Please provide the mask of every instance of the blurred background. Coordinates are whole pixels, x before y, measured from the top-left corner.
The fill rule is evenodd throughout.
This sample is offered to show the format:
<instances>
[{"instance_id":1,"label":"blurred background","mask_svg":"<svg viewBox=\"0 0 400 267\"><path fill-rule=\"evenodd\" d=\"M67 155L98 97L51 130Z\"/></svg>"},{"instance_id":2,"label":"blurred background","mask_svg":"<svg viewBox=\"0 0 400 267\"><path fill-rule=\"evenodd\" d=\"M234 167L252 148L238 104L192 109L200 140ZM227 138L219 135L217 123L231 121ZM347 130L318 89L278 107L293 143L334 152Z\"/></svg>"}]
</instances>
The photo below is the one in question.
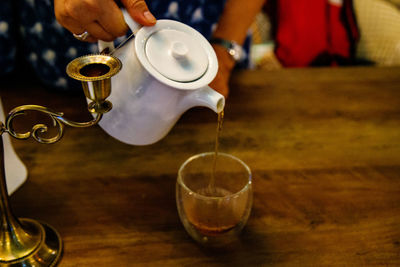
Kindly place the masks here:
<instances>
[{"instance_id":1,"label":"blurred background","mask_svg":"<svg viewBox=\"0 0 400 267\"><path fill-rule=\"evenodd\" d=\"M391 66L400 65L400 0L353 0L350 9L352 9L358 33L357 39L354 43L354 53L351 65L362 65ZM282 59L276 53L276 49L281 45L276 38L276 31L280 24L289 23L303 23L304 27L296 30L307 31L307 27L315 23L319 23L315 19L315 13L320 12L317 10L309 11L310 17L299 14L297 19L292 19L292 21L284 21L278 19L278 25L276 25L276 19L274 15L287 12L287 8L281 4L290 1L281 1L267 1L265 9L258 15L251 28L253 35L253 43L251 51L251 57L254 68L273 69L290 66L282 64ZM343 9L346 1L328 1L331 5ZM328 38L329 33L325 32L314 32L313 35L322 35L321 38ZM300 12L297 5L303 1L298 1L295 5L293 12ZM308 38L308 36L297 35L298 39L304 38ZM343 18L340 14L336 19L339 21ZM307 49L315 49L309 46L304 49L305 54ZM311 3L307 3L309 8ZM329 19L326 15L324 19ZM342 9L341 13L346 12Z\"/></svg>"},{"instance_id":2,"label":"blurred background","mask_svg":"<svg viewBox=\"0 0 400 267\"><path fill-rule=\"evenodd\" d=\"M268 70L291 67L344 66L356 65L379 66L393 66L400 65L400 0L267 0L249 30L249 37L246 43L249 53L250 63L245 67ZM79 56L81 52L97 53L97 44L87 44L74 39L71 34L55 21L52 0L3 0L0 9L0 76L12 76L21 71L36 78L49 87L67 91L75 87L80 91L80 86L66 76L65 67L71 60Z\"/></svg>"}]
</instances>

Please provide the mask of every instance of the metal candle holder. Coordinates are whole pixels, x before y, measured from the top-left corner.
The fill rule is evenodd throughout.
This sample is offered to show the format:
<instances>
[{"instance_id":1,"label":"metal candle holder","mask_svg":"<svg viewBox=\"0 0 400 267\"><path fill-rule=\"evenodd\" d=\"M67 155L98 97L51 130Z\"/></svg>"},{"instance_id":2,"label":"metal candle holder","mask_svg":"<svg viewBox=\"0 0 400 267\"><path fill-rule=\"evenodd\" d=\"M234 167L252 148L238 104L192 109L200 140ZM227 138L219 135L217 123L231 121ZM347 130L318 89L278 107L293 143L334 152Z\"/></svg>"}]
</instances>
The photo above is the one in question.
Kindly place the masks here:
<instances>
[{"instance_id":1,"label":"metal candle holder","mask_svg":"<svg viewBox=\"0 0 400 267\"><path fill-rule=\"evenodd\" d=\"M111 77L118 73L123 64L116 58L108 55L100 55L89 55L77 58L69 63L67 67L67 73L70 77L82 82L83 89L86 97L92 101L88 106L89 111L95 115L93 120L86 122L77 122L71 121L63 117L64 113L53 111L43 106L33 105L25 105L14 108L7 116L4 124L0 121L0 218L1 222L0 229L0 266L52 266L56 265L60 258L62 251L62 242L60 236L55 229L44 223L26 218L20 219L15 216L10 208L5 176L3 143L2 134L7 133L17 139L27 139L31 137L40 143L49 144L57 142L62 138L64 130L64 125L75 127L89 127L95 125L101 120L102 116L112 108L112 104L105 99L111 94ZM28 111L37 111L50 116L54 124L58 130L57 135L49 138L43 136L49 128L44 124L37 124L33 126L32 130L24 133L20 133L16 132L13 126L13 121L15 117L25 114Z\"/></svg>"}]
</instances>

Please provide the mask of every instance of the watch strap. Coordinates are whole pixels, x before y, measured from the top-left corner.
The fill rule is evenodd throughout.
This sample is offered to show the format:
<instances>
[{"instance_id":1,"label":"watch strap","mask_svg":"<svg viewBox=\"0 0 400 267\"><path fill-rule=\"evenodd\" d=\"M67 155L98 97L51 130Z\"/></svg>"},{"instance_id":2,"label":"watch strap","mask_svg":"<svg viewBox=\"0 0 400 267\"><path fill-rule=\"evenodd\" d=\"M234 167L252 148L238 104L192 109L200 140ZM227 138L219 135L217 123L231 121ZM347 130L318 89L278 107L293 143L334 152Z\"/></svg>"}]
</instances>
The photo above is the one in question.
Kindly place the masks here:
<instances>
[{"instance_id":1,"label":"watch strap","mask_svg":"<svg viewBox=\"0 0 400 267\"><path fill-rule=\"evenodd\" d=\"M233 59L235 62L239 62L243 60L244 58L244 54L243 49L239 44L234 41L228 40L221 38L211 38L210 41L211 44L217 44L225 48L229 54Z\"/></svg>"}]
</instances>

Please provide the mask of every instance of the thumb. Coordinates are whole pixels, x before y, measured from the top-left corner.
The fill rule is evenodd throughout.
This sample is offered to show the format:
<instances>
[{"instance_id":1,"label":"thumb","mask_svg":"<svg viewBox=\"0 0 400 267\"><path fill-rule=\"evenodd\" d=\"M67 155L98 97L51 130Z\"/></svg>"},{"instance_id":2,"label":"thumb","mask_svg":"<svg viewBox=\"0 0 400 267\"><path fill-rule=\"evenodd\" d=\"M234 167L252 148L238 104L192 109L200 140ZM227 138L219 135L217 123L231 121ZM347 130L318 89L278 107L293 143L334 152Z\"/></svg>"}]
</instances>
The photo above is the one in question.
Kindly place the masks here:
<instances>
[{"instance_id":1,"label":"thumb","mask_svg":"<svg viewBox=\"0 0 400 267\"><path fill-rule=\"evenodd\" d=\"M156 19L149 10L145 1L143 0L121 0L122 3L132 18L138 23L145 26L151 26L155 24L156 23Z\"/></svg>"}]
</instances>

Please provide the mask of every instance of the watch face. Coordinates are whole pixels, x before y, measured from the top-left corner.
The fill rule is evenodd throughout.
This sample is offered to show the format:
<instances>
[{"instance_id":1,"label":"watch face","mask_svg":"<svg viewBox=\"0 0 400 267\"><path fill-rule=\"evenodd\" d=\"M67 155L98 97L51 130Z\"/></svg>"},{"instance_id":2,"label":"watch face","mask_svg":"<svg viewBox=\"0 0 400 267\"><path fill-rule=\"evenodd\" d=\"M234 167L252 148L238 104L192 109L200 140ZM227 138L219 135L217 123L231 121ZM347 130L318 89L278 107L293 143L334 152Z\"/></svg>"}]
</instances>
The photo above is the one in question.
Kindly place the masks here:
<instances>
[{"instance_id":1,"label":"watch face","mask_svg":"<svg viewBox=\"0 0 400 267\"><path fill-rule=\"evenodd\" d=\"M230 49L229 48L229 53L233 58L236 62L239 62L244 59L244 53L242 47L235 43L232 43Z\"/></svg>"},{"instance_id":2,"label":"watch face","mask_svg":"<svg viewBox=\"0 0 400 267\"><path fill-rule=\"evenodd\" d=\"M242 47L238 44L236 42L223 39L219 38L214 38L210 40L211 43L220 45L226 49L227 49L227 51L231 56L235 62L239 62L245 59L245 53Z\"/></svg>"}]
</instances>

